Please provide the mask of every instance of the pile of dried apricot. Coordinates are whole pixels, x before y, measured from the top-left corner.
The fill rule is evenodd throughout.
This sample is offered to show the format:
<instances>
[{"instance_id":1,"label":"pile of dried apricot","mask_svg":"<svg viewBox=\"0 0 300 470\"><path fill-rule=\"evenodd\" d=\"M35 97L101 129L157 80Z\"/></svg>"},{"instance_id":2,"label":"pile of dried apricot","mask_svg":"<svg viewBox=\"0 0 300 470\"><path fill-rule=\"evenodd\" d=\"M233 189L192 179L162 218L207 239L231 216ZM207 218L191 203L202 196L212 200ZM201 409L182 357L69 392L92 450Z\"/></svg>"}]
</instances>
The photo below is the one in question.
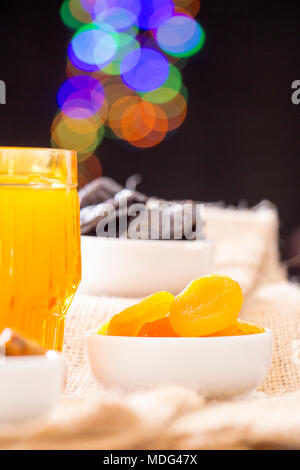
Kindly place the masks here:
<instances>
[{"instance_id":1,"label":"pile of dried apricot","mask_svg":"<svg viewBox=\"0 0 300 470\"><path fill-rule=\"evenodd\" d=\"M159 292L143 299L138 303L113 316L111 320L100 326L97 333L112 336L161 337L189 337L212 336L233 336L254 334L264 332L264 329L254 324L237 319L243 303L243 295L239 284L228 276L216 274L211 274L192 281L180 294L175 297L167 292Z\"/></svg>"}]
</instances>

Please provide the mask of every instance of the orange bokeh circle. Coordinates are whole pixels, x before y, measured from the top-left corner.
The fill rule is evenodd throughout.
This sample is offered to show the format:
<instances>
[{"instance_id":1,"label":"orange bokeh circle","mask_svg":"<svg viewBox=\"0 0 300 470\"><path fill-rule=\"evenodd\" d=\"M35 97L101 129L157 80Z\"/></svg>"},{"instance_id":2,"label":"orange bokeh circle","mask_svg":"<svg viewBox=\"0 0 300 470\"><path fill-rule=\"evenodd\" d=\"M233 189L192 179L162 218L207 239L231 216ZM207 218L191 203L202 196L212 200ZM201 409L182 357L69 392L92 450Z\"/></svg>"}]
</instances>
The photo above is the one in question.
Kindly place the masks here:
<instances>
[{"instance_id":1,"label":"orange bokeh circle","mask_svg":"<svg viewBox=\"0 0 300 470\"><path fill-rule=\"evenodd\" d=\"M124 136L129 143L135 147L142 148L149 148L155 146L163 140L168 130L168 120L166 114L160 106L149 103L144 102L140 104L140 116L144 115L143 124L138 127L138 132L134 132L135 123L126 119L126 127L122 128ZM146 123L150 126L145 130L145 123ZM133 115L133 110L130 111ZM141 132L142 129L145 132ZM151 107L148 106L151 104Z\"/></svg>"},{"instance_id":2,"label":"orange bokeh circle","mask_svg":"<svg viewBox=\"0 0 300 470\"><path fill-rule=\"evenodd\" d=\"M121 127L121 123L122 117L126 110L132 106L138 103L141 99L141 98L135 95L127 95L117 99L112 105L109 112L108 119L108 123L112 130L118 137L122 139L124 138Z\"/></svg>"},{"instance_id":3,"label":"orange bokeh circle","mask_svg":"<svg viewBox=\"0 0 300 470\"><path fill-rule=\"evenodd\" d=\"M122 116L121 123L121 127L122 133L125 139L130 142L133 141L137 141L147 136L151 130L155 128L156 120L155 107L151 103L141 100L134 104L125 110Z\"/></svg>"},{"instance_id":4,"label":"orange bokeh circle","mask_svg":"<svg viewBox=\"0 0 300 470\"><path fill-rule=\"evenodd\" d=\"M180 126L184 120L186 116L187 112L187 103L184 97L179 93L171 101L164 103L159 104L163 110L166 114L168 121L168 131L174 130Z\"/></svg>"}]
</instances>

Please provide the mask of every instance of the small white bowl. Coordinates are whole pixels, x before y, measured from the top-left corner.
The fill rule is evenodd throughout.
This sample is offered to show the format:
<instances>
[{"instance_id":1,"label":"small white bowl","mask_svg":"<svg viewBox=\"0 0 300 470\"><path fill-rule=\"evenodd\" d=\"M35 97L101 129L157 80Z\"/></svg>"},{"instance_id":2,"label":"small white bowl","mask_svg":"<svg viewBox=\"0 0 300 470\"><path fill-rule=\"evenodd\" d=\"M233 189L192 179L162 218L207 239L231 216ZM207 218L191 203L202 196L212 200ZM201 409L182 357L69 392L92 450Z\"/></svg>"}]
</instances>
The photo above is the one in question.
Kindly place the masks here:
<instances>
[{"instance_id":1,"label":"small white bowl","mask_svg":"<svg viewBox=\"0 0 300 470\"><path fill-rule=\"evenodd\" d=\"M87 294L132 297L143 297L161 290L166 290L174 294L179 293L192 280L211 272L213 260L213 242L206 240L193 241L147 240L119 239L82 236L82 281L78 292Z\"/></svg>"},{"instance_id":2,"label":"small white bowl","mask_svg":"<svg viewBox=\"0 0 300 470\"><path fill-rule=\"evenodd\" d=\"M15 422L33 419L49 411L56 402L63 389L66 371L66 365L62 355L53 351L48 351L45 356L29 356L0 358L0 423L7 422Z\"/></svg>"},{"instance_id":3,"label":"small white bowl","mask_svg":"<svg viewBox=\"0 0 300 470\"><path fill-rule=\"evenodd\" d=\"M92 372L96 379L104 385L128 389L163 384L175 384L195 388L208 398L227 397L252 391L260 385L266 376L271 362L273 340L271 331L267 329L264 333L250 335L226 337L174 338L124 337L100 335L93 331L86 332L87 354Z\"/></svg>"}]
</instances>

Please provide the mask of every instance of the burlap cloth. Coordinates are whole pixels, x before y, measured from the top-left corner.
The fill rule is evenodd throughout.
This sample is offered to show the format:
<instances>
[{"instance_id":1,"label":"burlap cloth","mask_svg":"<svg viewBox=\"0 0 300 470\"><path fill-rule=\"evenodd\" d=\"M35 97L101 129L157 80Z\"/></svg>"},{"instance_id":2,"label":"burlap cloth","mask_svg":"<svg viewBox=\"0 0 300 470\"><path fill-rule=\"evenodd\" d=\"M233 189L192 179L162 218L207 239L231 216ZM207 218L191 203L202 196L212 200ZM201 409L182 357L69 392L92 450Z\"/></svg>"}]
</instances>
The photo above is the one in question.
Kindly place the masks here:
<instances>
[{"instance_id":1,"label":"burlap cloth","mask_svg":"<svg viewBox=\"0 0 300 470\"><path fill-rule=\"evenodd\" d=\"M214 271L228 274L239 281L246 296L241 317L271 328L275 336L273 362L268 376L260 390L246 397L223 402L209 402L194 391L172 386L128 393L106 391L94 383L89 371L84 354L83 337L85 331L98 325L101 321L134 301L129 299L101 298L78 295L71 308L67 318L64 350L68 361L69 374L64 396L54 410L41 420L17 426L0 426L0 448L9 449L234 449L261 448L300 448L300 290L298 286L287 281L284 267L280 265L278 253L278 216L275 208L270 203L264 203L252 210L209 206L206 211L206 232L208 237L216 241L216 257Z\"/></svg>"}]
</instances>

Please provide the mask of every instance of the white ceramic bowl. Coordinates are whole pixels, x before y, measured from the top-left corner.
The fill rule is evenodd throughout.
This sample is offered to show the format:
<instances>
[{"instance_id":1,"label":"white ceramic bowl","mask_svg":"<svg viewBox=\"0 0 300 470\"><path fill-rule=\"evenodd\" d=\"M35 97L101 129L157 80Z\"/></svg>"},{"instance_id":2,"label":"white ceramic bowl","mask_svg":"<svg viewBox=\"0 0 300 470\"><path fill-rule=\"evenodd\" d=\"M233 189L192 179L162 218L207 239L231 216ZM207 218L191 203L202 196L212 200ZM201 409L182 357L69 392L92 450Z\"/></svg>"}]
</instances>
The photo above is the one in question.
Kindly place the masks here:
<instances>
[{"instance_id":1,"label":"white ceramic bowl","mask_svg":"<svg viewBox=\"0 0 300 470\"><path fill-rule=\"evenodd\" d=\"M86 332L86 339L87 353L92 373L98 381L107 386L129 389L136 387L142 387L161 384L176 384L195 388L208 397L227 397L252 391L260 385L266 376L271 362L272 350L272 332L266 329L264 333L244 336L195 338L160 338L124 337L100 335L94 331Z\"/></svg>"},{"instance_id":2,"label":"white ceramic bowl","mask_svg":"<svg viewBox=\"0 0 300 470\"><path fill-rule=\"evenodd\" d=\"M213 260L213 243L209 241L172 241L119 239L82 236L82 282L79 289L80 292L95 295L102 295L132 297L141 297L149 295L156 291L165 290L175 294L179 293L192 280L211 272Z\"/></svg>"},{"instance_id":3,"label":"white ceramic bowl","mask_svg":"<svg viewBox=\"0 0 300 470\"><path fill-rule=\"evenodd\" d=\"M50 350L45 356L30 356L0 358L0 423L5 422L12 422L23 421L36 418L50 410L56 402L63 388L65 378L66 368L65 362L61 354Z\"/></svg>"}]
</instances>

